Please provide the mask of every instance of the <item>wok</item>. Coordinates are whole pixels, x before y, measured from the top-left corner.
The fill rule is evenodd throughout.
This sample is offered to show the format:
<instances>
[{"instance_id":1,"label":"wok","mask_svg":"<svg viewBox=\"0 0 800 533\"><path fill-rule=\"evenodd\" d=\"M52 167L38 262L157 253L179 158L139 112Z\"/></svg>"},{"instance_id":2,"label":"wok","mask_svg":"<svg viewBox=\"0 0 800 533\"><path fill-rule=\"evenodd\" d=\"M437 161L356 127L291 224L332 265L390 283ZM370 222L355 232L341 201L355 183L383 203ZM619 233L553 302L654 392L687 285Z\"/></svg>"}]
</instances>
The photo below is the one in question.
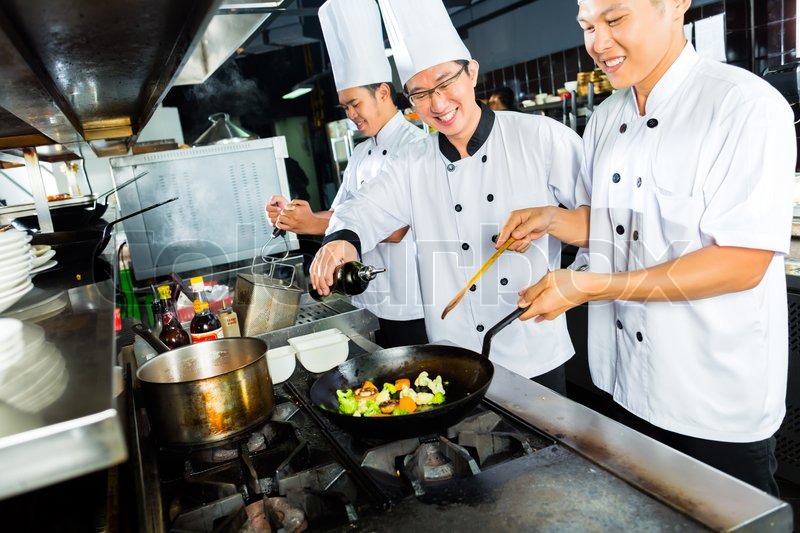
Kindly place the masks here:
<instances>
[{"instance_id":1,"label":"wok","mask_svg":"<svg viewBox=\"0 0 800 533\"><path fill-rule=\"evenodd\" d=\"M149 171L145 171L116 187L98 196L89 196L81 203L59 207L51 206L50 213L53 225L55 231L68 231L79 230L100 220L107 210L109 197L119 190L145 176ZM39 232L40 228L37 215L28 215L14 218L11 223L16 229L34 234Z\"/></svg>"},{"instance_id":2,"label":"wok","mask_svg":"<svg viewBox=\"0 0 800 533\"><path fill-rule=\"evenodd\" d=\"M132 329L161 353L140 366L136 374L141 385L150 424L160 442L175 445L199 445L212 444L243 432L267 420L273 411L274 394L266 360L267 343L260 339L244 337L206 341L177 348L170 351L142 324L135 324Z\"/></svg>"},{"instance_id":3,"label":"wok","mask_svg":"<svg viewBox=\"0 0 800 533\"><path fill-rule=\"evenodd\" d=\"M51 233L34 233L31 243L50 245L56 252L56 258L63 263L69 263L79 261L84 261L97 256L104 250L111 238L111 232L114 225L125 220L178 199L175 197L148 207L107 223L102 229L92 229L65 231L58 231Z\"/></svg>"},{"instance_id":4,"label":"wok","mask_svg":"<svg viewBox=\"0 0 800 533\"><path fill-rule=\"evenodd\" d=\"M520 316L527 308L517 308L486 332L481 353L458 347L435 345L408 346L379 350L371 354L354 358L323 374L310 388L310 400L325 416L343 429L369 439L396 439L414 437L438 432L461 421L483 398L492 380L494 368L488 357L493 336ZM384 382L393 382L399 378L409 378L412 382L423 371L427 371L432 378L440 374L445 384L446 399L444 404L431 409L405 415L381 417L356 417L340 414L338 408L337 389L358 388L367 378L380 388Z\"/></svg>"}]
</instances>

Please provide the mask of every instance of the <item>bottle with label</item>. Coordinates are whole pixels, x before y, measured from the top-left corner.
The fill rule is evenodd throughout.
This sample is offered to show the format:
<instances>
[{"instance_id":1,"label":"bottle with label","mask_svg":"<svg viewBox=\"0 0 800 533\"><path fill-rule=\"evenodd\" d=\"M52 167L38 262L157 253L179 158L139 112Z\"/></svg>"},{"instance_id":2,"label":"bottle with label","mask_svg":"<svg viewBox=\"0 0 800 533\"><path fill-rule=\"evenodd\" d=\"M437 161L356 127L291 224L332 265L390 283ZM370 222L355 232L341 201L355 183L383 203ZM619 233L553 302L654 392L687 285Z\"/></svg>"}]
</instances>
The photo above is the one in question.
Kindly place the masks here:
<instances>
[{"instance_id":1,"label":"bottle with label","mask_svg":"<svg viewBox=\"0 0 800 533\"><path fill-rule=\"evenodd\" d=\"M191 288L194 293L194 307L195 315L192 320L190 326L191 341L194 343L224 338L221 322L210 310L205 291L203 277L197 276L190 279Z\"/></svg>"},{"instance_id":2,"label":"bottle with label","mask_svg":"<svg viewBox=\"0 0 800 533\"><path fill-rule=\"evenodd\" d=\"M356 261L351 261L336 267L333 274L334 283L330 288L332 294L340 294L350 296L361 294L366 290L371 280L375 278L378 274L386 271L386 268L378 268L360 263ZM312 298L319 301L323 298L319 294L315 289L310 288L309 293Z\"/></svg>"},{"instance_id":3,"label":"bottle with label","mask_svg":"<svg viewBox=\"0 0 800 533\"><path fill-rule=\"evenodd\" d=\"M217 316L222 325L223 333L225 338L237 337L241 337L240 327L238 321L238 316L232 307L224 307L218 312Z\"/></svg>"},{"instance_id":4,"label":"bottle with label","mask_svg":"<svg viewBox=\"0 0 800 533\"><path fill-rule=\"evenodd\" d=\"M171 291L169 285L163 285L158 287L160 307L161 329L160 333L158 337L168 348L173 349L190 344L190 336L183 328L179 320L175 305L171 297Z\"/></svg>"}]
</instances>

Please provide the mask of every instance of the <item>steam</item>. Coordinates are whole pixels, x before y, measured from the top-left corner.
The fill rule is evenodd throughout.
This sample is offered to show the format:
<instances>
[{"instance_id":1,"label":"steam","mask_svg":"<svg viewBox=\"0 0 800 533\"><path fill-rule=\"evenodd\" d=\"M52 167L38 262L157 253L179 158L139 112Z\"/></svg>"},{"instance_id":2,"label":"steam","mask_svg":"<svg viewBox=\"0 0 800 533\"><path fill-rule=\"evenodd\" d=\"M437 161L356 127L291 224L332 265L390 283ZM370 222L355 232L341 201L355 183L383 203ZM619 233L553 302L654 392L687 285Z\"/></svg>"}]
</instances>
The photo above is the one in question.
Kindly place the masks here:
<instances>
[{"instance_id":1,"label":"steam","mask_svg":"<svg viewBox=\"0 0 800 533\"><path fill-rule=\"evenodd\" d=\"M208 116L217 112L227 112L234 123L248 129L245 122L247 117L259 114L268 106L269 102L265 91L260 90L255 80L246 78L242 75L238 62L233 58L227 61L210 77L204 83L193 86L188 92L186 96L187 101L194 110L192 124L188 131L187 139L193 143L211 124L208 120Z\"/></svg>"}]
</instances>

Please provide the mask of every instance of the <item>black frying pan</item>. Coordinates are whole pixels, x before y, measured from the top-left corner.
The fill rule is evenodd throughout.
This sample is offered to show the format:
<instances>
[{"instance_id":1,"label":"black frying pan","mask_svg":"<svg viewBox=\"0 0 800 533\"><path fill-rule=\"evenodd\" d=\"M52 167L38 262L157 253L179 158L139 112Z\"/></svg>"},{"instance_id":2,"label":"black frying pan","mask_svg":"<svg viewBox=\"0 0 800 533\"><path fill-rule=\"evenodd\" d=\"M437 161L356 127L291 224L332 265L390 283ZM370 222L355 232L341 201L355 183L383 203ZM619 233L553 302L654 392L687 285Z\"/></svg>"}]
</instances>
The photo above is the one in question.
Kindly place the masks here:
<instances>
[{"instance_id":1,"label":"black frying pan","mask_svg":"<svg viewBox=\"0 0 800 533\"><path fill-rule=\"evenodd\" d=\"M78 231L90 225L95 225L100 220L107 210L109 197L115 192L147 175L149 171L145 171L97 197L88 197L86 202L78 204L59 207L54 207L50 209L51 220L55 231ZM25 216L17 217L10 222L18 230L34 234L40 231L38 215L27 215Z\"/></svg>"},{"instance_id":2,"label":"black frying pan","mask_svg":"<svg viewBox=\"0 0 800 533\"><path fill-rule=\"evenodd\" d=\"M370 439L395 439L412 437L438 432L461 421L483 398L493 378L493 365L488 358L492 337L521 315L527 308L518 308L503 319L486 333L481 354L458 346L424 345L401 347L379 350L371 354L351 359L322 375L310 388L310 400L325 416L345 430ZM380 389L384 382L393 382L399 378L409 378L412 382L423 371L427 371L432 379L439 375L447 382L445 403L432 409L399 416L375 417L355 417L338 413L338 403L336 390L360 387L364 380L369 379Z\"/></svg>"},{"instance_id":3,"label":"black frying pan","mask_svg":"<svg viewBox=\"0 0 800 533\"><path fill-rule=\"evenodd\" d=\"M110 240L114 225L125 220L178 199L176 197L150 206L107 223L102 229L90 229L67 231L56 231L52 233L34 233L31 243L50 245L56 252L56 259L62 263L68 263L89 260L99 255L105 248Z\"/></svg>"}]
</instances>

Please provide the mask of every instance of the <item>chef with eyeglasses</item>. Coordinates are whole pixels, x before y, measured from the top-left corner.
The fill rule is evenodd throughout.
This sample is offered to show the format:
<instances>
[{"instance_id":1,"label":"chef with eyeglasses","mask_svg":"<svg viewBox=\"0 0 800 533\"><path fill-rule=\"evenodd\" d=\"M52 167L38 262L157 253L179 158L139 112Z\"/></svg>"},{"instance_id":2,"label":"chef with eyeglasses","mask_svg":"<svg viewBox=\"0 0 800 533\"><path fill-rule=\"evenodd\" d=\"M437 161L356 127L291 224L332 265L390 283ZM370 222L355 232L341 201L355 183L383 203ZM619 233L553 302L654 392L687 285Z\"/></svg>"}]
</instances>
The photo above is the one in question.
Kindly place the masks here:
<instances>
[{"instance_id":1,"label":"chef with eyeglasses","mask_svg":"<svg viewBox=\"0 0 800 533\"><path fill-rule=\"evenodd\" d=\"M414 233L427 334L431 342L446 341L480 352L485 332L515 309L518 291L560 264L560 242L548 236L531 245L514 247L519 253L505 253L468 291L458 306L442 320L442 310L493 253L501 224L512 210L531 205L575 207L575 188L582 160L580 138L570 129L551 118L508 112L496 112L476 102L475 89L479 66L458 36L440 0L379 0L400 78L413 109L427 125L439 132L422 141L405 147L387 162L380 177L361 187L353 198L338 208L331 218L324 244L311 265L311 283L322 294L328 294L334 268L343 262L356 259L398 228L410 226ZM515 321L493 339L490 357L493 361L562 393L566 390L563 365L574 353L564 318L540 323Z\"/></svg>"}]
</instances>

